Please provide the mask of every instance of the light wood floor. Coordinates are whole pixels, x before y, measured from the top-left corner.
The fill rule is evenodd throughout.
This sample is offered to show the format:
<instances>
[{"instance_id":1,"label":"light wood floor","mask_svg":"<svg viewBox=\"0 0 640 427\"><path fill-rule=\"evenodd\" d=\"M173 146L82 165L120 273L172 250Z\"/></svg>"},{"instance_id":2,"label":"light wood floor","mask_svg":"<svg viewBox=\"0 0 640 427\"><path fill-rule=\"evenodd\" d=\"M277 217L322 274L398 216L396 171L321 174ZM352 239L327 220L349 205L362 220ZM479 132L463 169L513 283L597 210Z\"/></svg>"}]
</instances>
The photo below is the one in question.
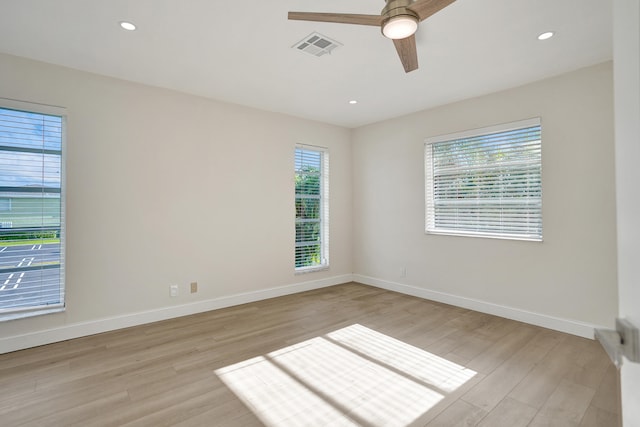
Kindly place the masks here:
<instances>
[{"instance_id":1,"label":"light wood floor","mask_svg":"<svg viewBox=\"0 0 640 427\"><path fill-rule=\"evenodd\" d=\"M618 418L617 372L597 342L497 317L352 283L313 291L0 355L0 426L250 426L395 425L438 426L617 426Z\"/></svg>"}]
</instances>

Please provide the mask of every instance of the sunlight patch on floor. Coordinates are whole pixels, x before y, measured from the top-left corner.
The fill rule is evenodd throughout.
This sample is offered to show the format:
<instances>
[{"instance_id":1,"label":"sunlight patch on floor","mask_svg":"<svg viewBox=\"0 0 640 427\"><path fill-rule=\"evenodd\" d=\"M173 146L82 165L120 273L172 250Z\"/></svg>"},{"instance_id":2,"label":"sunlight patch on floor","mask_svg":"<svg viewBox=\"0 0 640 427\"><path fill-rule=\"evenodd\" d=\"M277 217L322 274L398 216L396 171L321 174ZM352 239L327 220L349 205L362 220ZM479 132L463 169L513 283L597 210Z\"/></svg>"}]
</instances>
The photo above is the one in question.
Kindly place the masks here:
<instances>
[{"instance_id":1,"label":"sunlight patch on floor","mask_svg":"<svg viewBox=\"0 0 640 427\"><path fill-rule=\"evenodd\" d=\"M403 342L360 325L356 324L349 327L327 334L328 338L376 361L396 369L409 376L432 385L443 391L449 393L455 390L474 376L476 372Z\"/></svg>"},{"instance_id":2,"label":"sunlight patch on floor","mask_svg":"<svg viewBox=\"0 0 640 427\"><path fill-rule=\"evenodd\" d=\"M406 426L426 412L451 392L474 376L475 372L361 325L355 324L328 334L217 370L217 374L234 393L268 426L320 425L345 426L367 425L376 426Z\"/></svg>"}]
</instances>

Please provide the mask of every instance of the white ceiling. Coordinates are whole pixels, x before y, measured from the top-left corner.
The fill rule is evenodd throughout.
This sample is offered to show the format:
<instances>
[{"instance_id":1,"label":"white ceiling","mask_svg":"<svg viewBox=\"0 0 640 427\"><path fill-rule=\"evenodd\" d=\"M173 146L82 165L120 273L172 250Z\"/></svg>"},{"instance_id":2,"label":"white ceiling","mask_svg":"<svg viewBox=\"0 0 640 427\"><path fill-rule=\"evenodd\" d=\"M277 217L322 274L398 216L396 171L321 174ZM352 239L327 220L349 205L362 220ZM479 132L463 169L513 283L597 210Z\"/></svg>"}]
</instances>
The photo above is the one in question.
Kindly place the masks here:
<instances>
[{"instance_id":1,"label":"white ceiling","mask_svg":"<svg viewBox=\"0 0 640 427\"><path fill-rule=\"evenodd\" d=\"M612 59L612 0L459 0L422 23L416 35L420 69L405 75L391 40L384 39L377 27L286 20L288 10L378 14L384 5L382 0L49 0L0 0L0 52L16 55L87 71L230 102L348 127L356 127L455 101L501 90ZM331 54L319 58L290 48L314 30L344 44ZM120 29L118 22L124 20L134 22L139 29L131 33ZM548 30L556 31L556 36L546 41L537 41L537 34ZM359 100L357 105L348 104L351 99Z\"/></svg>"}]
</instances>

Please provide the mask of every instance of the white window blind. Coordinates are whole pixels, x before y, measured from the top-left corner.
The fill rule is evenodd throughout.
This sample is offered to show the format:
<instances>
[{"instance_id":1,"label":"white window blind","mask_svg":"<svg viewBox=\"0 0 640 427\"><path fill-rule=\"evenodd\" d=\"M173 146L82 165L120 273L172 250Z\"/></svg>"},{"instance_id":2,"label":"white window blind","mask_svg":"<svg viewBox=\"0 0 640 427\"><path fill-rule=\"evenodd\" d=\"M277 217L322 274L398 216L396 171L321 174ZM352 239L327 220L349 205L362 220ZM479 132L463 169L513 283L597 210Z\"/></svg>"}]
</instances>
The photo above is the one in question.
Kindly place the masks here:
<instances>
[{"instance_id":1,"label":"white window blind","mask_svg":"<svg viewBox=\"0 0 640 427\"><path fill-rule=\"evenodd\" d=\"M328 170L328 153L326 149L307 146L298 146L295 150L295 207L296 211L295 228L295 267L298 272L308 271L328 267Z\"/></svg>"},{"instance_id":2,"label":"white window blind","mask_svg":"<svg viewBox=\"0 0 640 427\"><path fill-rule=\"evenodd\" d=\"M542 241L541 131L540 119L532 119L518 122L456 134L426 139L425 151L426 233L445 234Z\"/></svg>"},{"instance_id":3,"label":"white window blind","mask_svg":"<svg viewBox=\"0 0 640 427\"><path fill-rule=\"evenodd\" d=\"M0 195L4 209L0 209L0 320L4 320L64 310L64 252L63 165L62 156L64 116L37 112L33 110L63 110L55 107L47 108L43 106L0 100L0 106L10 104L12 108L0 108ZM25 109L12 109L16 105Z\"/></svg>"}]
</instances>

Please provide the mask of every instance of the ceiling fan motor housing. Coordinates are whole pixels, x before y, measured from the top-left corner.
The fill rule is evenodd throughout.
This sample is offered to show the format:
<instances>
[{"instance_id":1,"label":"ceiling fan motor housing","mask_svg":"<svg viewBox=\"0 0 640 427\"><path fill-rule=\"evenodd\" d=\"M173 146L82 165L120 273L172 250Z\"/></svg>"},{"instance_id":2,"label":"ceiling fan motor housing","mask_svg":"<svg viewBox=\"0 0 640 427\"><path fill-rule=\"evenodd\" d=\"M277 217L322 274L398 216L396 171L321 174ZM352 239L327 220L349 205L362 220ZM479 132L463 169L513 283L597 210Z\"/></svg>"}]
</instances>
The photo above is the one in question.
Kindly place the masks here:
<instances>
[{"instance_id":1,"label":"ceiling fan motor housing","mask_svg":"<svg viewBox=\"0 0 640 427\"><path fill-rule=\"evenodd\" d=\"M383 19L381 26L381 30L386 37L384 33L385 25L391 20L398 17L408 17L411 19L415 20L416 24L420 20L418 14L411 10L406 7L413 3L411 0L388 0L385 6L381 11L381 15Z\"/></svg>"},{"instance_id":2,"label":"ceiling fan motor housing","mask_svg":"<svg viewBox=\"0 0 640 427\"><path fill-rule=\"evenodd\" d=\"M407 15L419 20L419 16L414 12L407 7L414 3L410 0L388 0L384 8L382 9L381 14L383 18L383 23L394 17L402 15Z\"/></svg>"}]
</instances>

